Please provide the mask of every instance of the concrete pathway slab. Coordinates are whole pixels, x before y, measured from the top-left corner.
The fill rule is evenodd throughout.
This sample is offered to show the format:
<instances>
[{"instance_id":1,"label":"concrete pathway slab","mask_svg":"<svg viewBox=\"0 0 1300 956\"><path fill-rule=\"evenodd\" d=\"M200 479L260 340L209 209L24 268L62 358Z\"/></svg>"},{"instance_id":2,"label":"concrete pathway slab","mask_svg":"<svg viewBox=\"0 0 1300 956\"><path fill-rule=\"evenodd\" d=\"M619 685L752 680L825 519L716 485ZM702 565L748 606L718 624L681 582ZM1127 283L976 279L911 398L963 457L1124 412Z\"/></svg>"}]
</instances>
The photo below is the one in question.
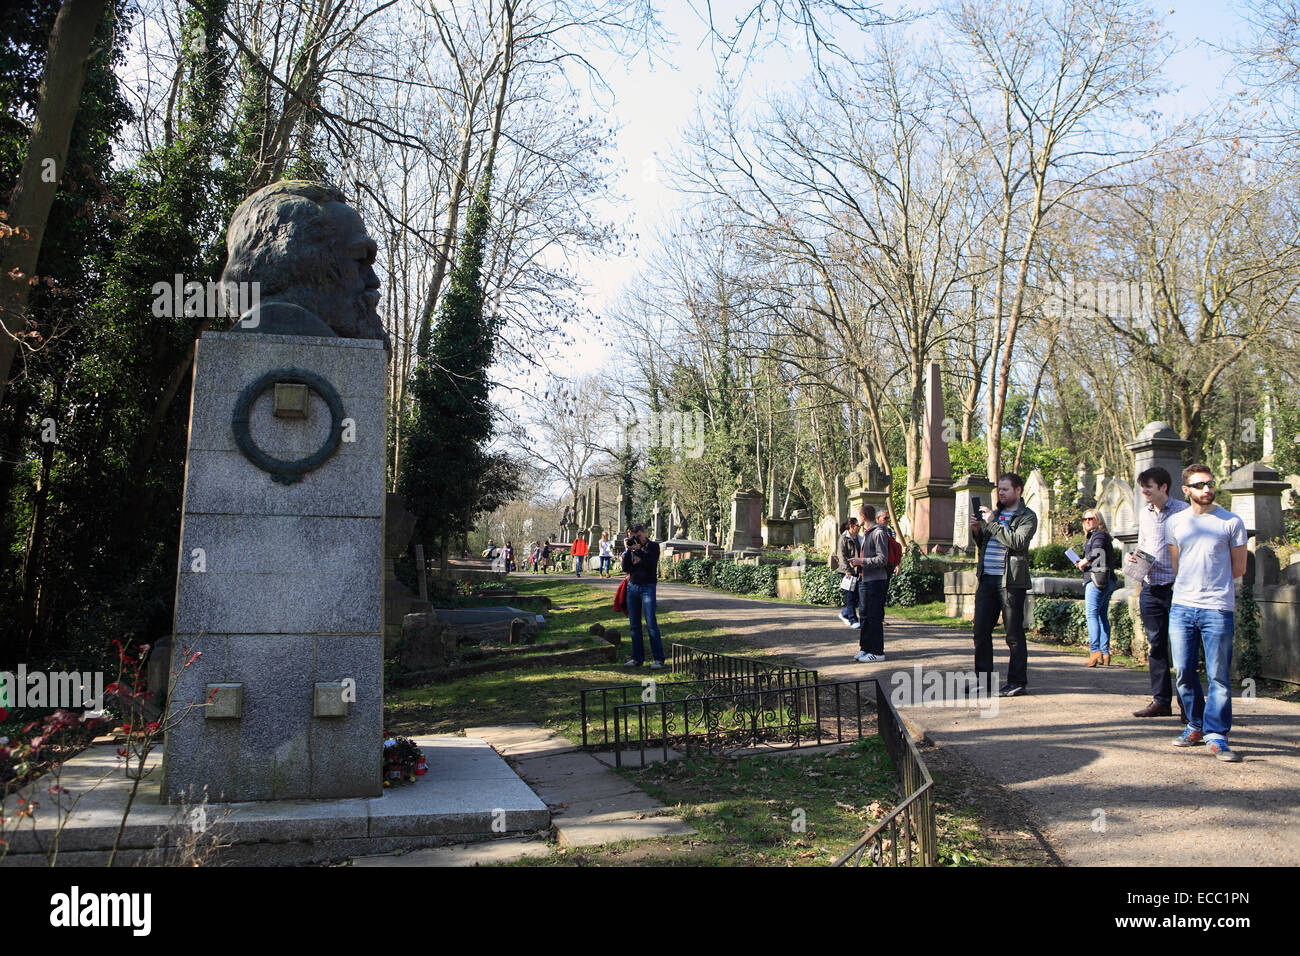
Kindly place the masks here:
<instances>
[{"instance_id":1,"label":"concrete pathway slab","mask_svg":"<svg viewBox=\"0 0 1300 956\"><path fill-rule=\"evenodd\" d=\"M393 854L385 854L354 858L350 863L356 867L466 867L508 862L520 859L548 856L552 851L550 844L540 840L514 839L500 839L485 842L416 850Z\"/></svg>"},{"instance_id":2,"label":"concrete pathway slab","mask_svg":"<svg viewBox=\"0 0 1300 956\"><path fill-rule=\"evenodd\" d=\"M648 817L644 819L629 819L606 822L566 823L557 825L557 839L560 847L576 847L596 845L613 842L642 840L694 834L695 830L680 820L670 817Z\"/></svg>"}]
</instances>

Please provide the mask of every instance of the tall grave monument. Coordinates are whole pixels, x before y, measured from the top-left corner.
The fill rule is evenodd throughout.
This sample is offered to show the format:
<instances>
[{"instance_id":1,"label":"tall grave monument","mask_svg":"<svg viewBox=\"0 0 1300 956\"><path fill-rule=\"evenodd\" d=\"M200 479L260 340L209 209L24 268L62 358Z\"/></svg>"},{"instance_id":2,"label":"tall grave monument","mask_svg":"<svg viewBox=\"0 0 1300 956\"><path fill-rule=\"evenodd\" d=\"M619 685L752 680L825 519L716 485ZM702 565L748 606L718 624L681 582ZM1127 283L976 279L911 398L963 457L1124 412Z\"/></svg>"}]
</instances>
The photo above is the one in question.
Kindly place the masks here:
<instances>
[{"instance_id":1,"label":"tall grave monument","mask_svg":"<svg viewBox=\"0 0 1300 956\"><path fill-rule=\"evenodd\" d=\"M953 543L953 525L955 514L955 502L947 440L944 431L944 410L939 363L930 363L927 373L921 455L921 466L917 484L910 489L911 538L926 552L948 551Z\"/></svg>"},{"instance_id":2,"label":"tall grave monument","mask_svg":"<svg viewBox=\"0 0 1300 956\"><path fill-rule=\"evenodd\" d=\"M181 721L166 736L163 790L168 799L257 800L375 796L381 792L385 401L387 343L377 311L380 284L373 268L375 244L341 192L323 184L289 180L263 188L239 205L227 231L228 263L222 282L257 283L258 301L229 331L203 333L195 353L173 640L171 716Z\"/></svg>"}]
</instances>

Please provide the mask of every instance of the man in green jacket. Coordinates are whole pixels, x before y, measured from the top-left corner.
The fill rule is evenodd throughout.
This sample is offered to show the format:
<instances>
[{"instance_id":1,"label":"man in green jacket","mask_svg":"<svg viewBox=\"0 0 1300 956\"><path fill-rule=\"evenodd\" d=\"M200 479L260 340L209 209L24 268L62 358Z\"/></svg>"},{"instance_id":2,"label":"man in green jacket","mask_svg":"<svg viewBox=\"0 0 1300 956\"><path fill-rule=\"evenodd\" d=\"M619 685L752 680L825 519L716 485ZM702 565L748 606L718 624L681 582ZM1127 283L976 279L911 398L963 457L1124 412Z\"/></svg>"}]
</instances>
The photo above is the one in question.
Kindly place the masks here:
<instances>
[{"instance_id":1,"label":"man in green jacket","mask_svg":"<svg viewBox=\"0 0 1300 956\"><path fill-rule=\"evenodd\" d=\"M978 585L975 597L974 624L975 669L983 686L992 691L994 676L992 631L1001 615L1010 656L1007 681L1000 689L1000 697L1014 697L1025 693L1027 682L1027 652L1024 613L1030 582L1028 552L1037 527L1037 516L1022 501L1023 481L1018 474L1006 473L999 476L997 488L998 511L980 507L980 515L971 521L971 531L978 548Z\"/></svg>"}]
</instances>

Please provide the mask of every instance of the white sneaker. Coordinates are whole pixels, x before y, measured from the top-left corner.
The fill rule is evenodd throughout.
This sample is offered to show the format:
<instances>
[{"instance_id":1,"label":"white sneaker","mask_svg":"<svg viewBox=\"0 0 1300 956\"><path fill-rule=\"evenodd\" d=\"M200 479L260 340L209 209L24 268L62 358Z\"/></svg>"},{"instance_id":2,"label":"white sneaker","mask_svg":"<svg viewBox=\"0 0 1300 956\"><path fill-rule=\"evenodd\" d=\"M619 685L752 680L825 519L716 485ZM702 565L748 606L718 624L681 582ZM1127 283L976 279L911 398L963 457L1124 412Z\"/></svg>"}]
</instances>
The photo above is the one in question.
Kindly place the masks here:
<instances>
[{"instance_id":1,"label":"white sneaker","mask_svg":"<svg viewBox=\"0 0 1300 956\"><path fill-rule=\"evenodd\" d=\"M861 660L866 663L884 662L885 658L883 654L878 655L869 653L864 655Z\"/></svg>"},{"instance_id":2,"label":"white sneaker","mask_svg":"<svg viewBox=\"0 0 1300 956\"><path fill-rule=\"evenodd\" d=\"M858 662L865 662L867 657L866 653L860 651L855 654L853 659Z\"/></svg>"},{"instance_id":3,"label":"white sneaker","mask_svg":"<svg viewBox=\"0 0 1300 956\"><path fill-rule=\"evenodd\" d=\"M842 614L837 615L842 622L847 626L851 627L855 626L855 623L841 613Z\"/></svg>"}]
</instances>

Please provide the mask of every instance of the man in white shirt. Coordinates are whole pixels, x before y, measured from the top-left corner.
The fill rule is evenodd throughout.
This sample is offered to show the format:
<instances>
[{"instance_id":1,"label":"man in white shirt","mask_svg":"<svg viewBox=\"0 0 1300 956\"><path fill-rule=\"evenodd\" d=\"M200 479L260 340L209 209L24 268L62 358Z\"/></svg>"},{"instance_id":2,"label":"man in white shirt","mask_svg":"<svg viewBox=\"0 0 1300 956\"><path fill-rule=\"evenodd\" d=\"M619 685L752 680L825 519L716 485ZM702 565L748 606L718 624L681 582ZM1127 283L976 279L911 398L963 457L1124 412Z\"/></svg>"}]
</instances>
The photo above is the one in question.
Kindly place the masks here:
<instances>
[{"instance_id":1,"label":"man in white shirt","mask_svg":"<svg viewBox=\"0 0 1300 956\"><path fill-rule=\"evenodd\" d=\"M1183 491L1191 507L1172 517L1167 528L1169 557L1175 573L1170 618L1171 661L1175 670L1177 692L1188 719L1187 730L1173 742L1177 747L1191 747L1203 743L1220 761L1237 762L1242 758L1228 747L1227 735L1231 727L1231 661L1234 631L1235 579L1243 577L1247 566L1247 531L1241 518L1214 504L1215 483L1208 465L1192 464L1183 471ZM1198 672L1200 646L1204 647L1209 685L1208 699L1203 694Z\"/></svg>"}]
</instances>

